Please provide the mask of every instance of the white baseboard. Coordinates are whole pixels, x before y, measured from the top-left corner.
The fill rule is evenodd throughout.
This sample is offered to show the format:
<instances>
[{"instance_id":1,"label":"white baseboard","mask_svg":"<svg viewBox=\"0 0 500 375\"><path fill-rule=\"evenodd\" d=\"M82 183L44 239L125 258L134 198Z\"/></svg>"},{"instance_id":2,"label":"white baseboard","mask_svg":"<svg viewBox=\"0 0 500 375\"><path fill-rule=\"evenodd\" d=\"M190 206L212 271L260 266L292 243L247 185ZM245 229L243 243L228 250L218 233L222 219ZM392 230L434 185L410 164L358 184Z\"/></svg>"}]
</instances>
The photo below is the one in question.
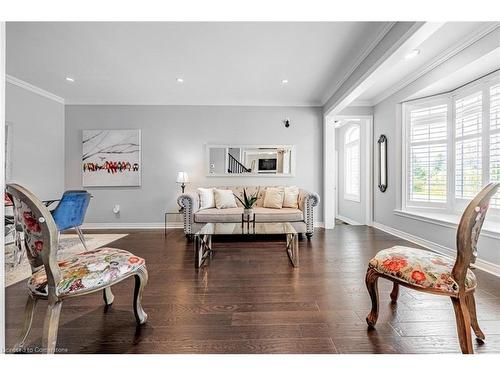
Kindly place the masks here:
<instances>
[{"instance_id":1,"label":"white baseboard","mask_svg":"<svg viewBox=\"0 0 500 375\"><path fill-rule=\"evenodd\" d=\"M164 229L164 223L159 222L153 222L151 223L86 223L82 225L82 229ZM183 228L183 222L177 223L167 222L167 229ZM314 227L324 228L324 223L322 222L314 222Z\"/></svg>"},{"instance_id":2,"label":"white baseboard","mask_svg":"<svg viewBox=\"0 0 500 375\"><path fill-rule=\"evenodd\" d=\"M339 219L344 222L351 225L364 225L360 223L344 216L338 214L337 213L336 218Z\"/></svg>"},{"instance_id":3,"label":"white baseboard","mask_svg":"<svg viewBox=\"0 0 500 375\"><path fill-rule=\"evenodd\" d=\"M372 225L373 227L416 244L428 249L444 255L456 258L456 250L449 248L428 240L422 238L399 230L373 221ZM500 277L500 265L494 264L494 263L477 258L475 265L476 268Z\"/></svg>"},{"instance_id":4,"label":"white baseboard","mask_svg":"<svg viewBox=\"0 0 500 375\"><path fill-rule=\"evenodd\" d=\"M160 222L152 223L86 223L82 225L82 229L164 229L164 223ZM177 223L167 222L167 229L179 228L183 228L183 223Z\"/></svg>"}]
</instances>

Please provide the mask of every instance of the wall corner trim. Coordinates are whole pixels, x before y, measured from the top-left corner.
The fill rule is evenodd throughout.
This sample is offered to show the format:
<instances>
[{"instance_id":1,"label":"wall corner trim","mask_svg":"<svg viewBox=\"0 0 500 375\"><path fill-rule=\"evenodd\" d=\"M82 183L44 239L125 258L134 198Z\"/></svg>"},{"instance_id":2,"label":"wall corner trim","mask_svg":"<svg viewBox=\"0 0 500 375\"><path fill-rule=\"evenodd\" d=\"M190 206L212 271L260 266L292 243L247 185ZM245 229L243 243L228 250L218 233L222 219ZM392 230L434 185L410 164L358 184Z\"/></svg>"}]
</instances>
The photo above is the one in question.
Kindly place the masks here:
<instances>
[{"instance_id":1,"label":"wall corner trim","mask_svg":"<svg viewBox=\"0 0 500 375\"><path fill-rule=\"evenodd\" d=\"M428 240L422 238L399 230L385 225L377 222L373 222L372 225L375 228L418 245L440 254L448 256L454 258L456 257L456 250L438 244ZM500 277L500 265L487 261L478 258L475 263L476 268L494 275Z\"/></svg>"},{"instance_id":2,"label":"wall corner trim","mask_svg":"<svg viewBox=\"0 0 500 375\"><path fill-rule=\"evenodd\" d=\"M29 83L7 74L6 73L5 78L6 82L27 90L55 101L65 105L65 99L52 93L33 85Z\"/></svg>"}]
</instances>

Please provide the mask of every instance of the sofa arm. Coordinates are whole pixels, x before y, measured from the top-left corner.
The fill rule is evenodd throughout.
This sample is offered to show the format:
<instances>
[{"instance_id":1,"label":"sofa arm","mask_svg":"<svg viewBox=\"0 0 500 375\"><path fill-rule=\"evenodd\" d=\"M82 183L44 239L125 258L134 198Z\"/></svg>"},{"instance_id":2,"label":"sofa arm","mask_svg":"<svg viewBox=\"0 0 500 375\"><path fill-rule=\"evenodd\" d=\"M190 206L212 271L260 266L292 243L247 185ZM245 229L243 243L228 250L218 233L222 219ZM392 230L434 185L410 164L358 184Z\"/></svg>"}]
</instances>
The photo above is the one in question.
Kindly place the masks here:
<instances>
[{"instance_id":1,"label":"sofa arm","mask_svg":"<svg viewBox=\"0 0 500 375\"><path fill-rule=\"evenodd\" d=\"M302 189L299 189L299 209L303 212L304 220L306 227L306 236L311 237L314 231L314 212L313 208L319 204L320 200L319 195Z\"/></svg>"},{"instance_id":2,"label":"sofa arm","mask_svg":"<svg viewBox=\"0 0 500 375\"><path fill-rule=\"evenodd\" d=\"M186 235L192 235L192 225L194 221L194 214L198 211L200 206L198 193L194 192L186 192L179 196L177 200L178 204L182 207L183 219L184 231Z\"/></svg>"}]
</instances>

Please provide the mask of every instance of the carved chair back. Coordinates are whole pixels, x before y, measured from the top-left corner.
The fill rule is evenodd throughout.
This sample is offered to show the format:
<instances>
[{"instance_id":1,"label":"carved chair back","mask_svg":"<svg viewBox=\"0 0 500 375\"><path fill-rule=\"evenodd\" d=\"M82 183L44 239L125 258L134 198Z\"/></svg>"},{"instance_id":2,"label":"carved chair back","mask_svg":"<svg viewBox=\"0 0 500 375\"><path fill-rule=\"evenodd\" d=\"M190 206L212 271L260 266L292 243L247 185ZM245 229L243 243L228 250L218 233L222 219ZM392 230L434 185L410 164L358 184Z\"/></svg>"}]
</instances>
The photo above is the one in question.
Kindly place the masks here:
<instances>
[{"instance_id":1,"label":"carved chair back","mask_svg":"<svg viewBox=\"0 0 500 375\"><path fill-rule=\"evenodd\" d=\"M462 216L457 229L456 241L457 251L457 257L452 272L453 277L459 286L459 292L465 292L465 282L467 271L471 263L475 262L477 255L477 244L481 230L489 205L491 199L500 187L500 183L490 183L479 192L466 208Z\"/></svg>"},{"instance_id":2,"label":"carved chair back","mask_svg":"<svg viewBox=\"0 0 500 375\"><path fill-rule=\"evenodd\" d=\"M59 267L57 261L58 239L58 232L55 222L46 206L31 192L18 184L7 184L6 191L13 203L14 219L16 224L16 228L20 228L24 233L24 244L28 259L33 273L44 266L47 277L47 289L49 295L55 294L55 286L58 285L61 279Z\"/></svg>"}]
</instances>

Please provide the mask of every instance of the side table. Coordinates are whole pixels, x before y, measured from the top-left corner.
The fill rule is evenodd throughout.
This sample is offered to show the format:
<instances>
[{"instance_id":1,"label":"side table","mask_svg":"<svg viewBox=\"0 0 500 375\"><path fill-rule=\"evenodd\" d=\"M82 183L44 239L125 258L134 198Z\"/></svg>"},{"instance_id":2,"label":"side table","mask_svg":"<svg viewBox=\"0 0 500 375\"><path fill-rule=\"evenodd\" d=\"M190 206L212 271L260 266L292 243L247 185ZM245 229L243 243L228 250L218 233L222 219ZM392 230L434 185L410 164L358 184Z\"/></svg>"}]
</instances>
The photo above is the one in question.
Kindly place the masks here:
<instances>
[{"instance_id":1,"label":"side table","mask_svg":"<svg viewBox=\"0 0 500 375\"><path fill-rule=\"evenodd\" d=\"M167 221L168 215L181 215L183 214L183 210L181 209L182 210L167 212L165 212L164 217L164 236L166 236L167 232Z\"/></svg>"}]
</instances>

